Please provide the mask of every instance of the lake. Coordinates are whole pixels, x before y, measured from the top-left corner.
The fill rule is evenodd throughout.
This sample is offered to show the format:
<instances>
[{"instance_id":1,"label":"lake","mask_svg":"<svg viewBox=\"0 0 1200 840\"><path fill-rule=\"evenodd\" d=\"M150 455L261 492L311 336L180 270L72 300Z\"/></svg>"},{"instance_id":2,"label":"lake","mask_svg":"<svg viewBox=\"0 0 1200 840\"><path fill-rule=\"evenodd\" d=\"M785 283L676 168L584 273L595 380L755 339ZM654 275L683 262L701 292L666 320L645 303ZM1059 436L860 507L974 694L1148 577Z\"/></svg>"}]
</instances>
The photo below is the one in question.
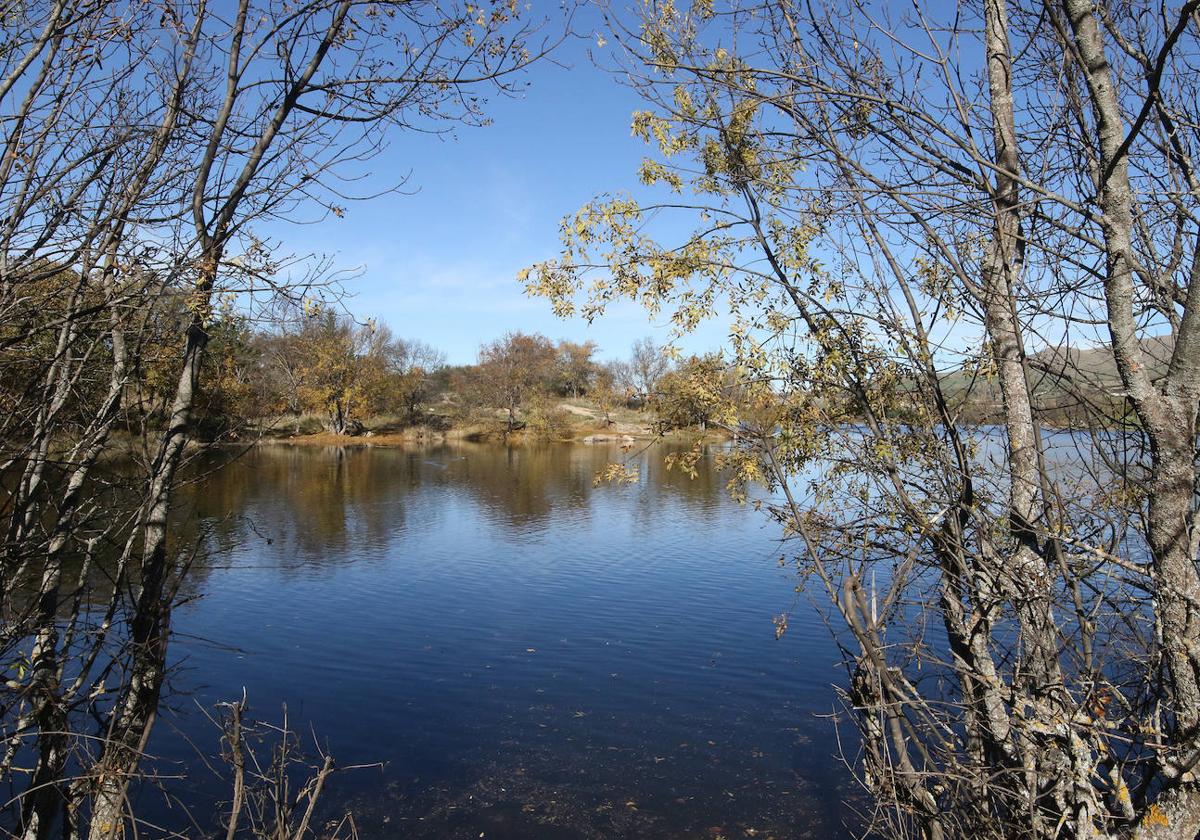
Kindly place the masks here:
<instances>
[{"instance_id":1,"label":"lake","mask_svg":"<svg viewBox=\"0 0 1200 840\"><path fill-rule=\"evenodd\" d=\"M175 675L150 747L160 772L188 774L186 803L194 814L210 814L228 791L197 758L197 750L217 752L219 734L197 709L247 694L253 717L278 723L286 702L290 722L311 748L313 731L341 765L383 763L339 774L322 799L326 818L351 810L362 837L582 838L601 837L845 837L843 802L855 789L837 754L834 684L843 679L828 631L782 558L786 550L768 517L728 499L722 476L704 459L695 480L664 468L664 444L628 456L616 447L459 445L423 449L259 446L182 491L176 514L199 534L205 551L189 581L188 600L173 616ZM637 484L592 486L604 464L626 457L640 470ZM182 825L182 810L143 788L139 810L161 824ZM777 641L772 618L788 612L790 629Z\"/></svg>"}]
</instances>

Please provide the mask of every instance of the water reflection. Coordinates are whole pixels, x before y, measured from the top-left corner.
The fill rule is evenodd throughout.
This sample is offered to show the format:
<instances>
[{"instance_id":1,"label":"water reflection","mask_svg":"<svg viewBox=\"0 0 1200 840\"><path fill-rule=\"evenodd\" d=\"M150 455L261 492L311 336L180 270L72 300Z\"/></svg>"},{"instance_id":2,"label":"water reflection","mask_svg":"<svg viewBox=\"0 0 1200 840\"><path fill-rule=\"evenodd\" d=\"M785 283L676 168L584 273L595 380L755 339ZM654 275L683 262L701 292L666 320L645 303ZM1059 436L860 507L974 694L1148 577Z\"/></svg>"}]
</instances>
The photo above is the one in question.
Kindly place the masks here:
<instances>
[{"instance_id":1,"label":"water reflection","mask_svg":"<svg viewBox=\"0 0 1200 840\"><path fill-rule=\"evenodd\" d=\"M703 460L696 480L665 470L662 447L630 455L609 447L559 446L513 448L470 445L425 449L262 447L191 487L179 510L211 549L194 584L201 597L177 612L177 689L206 704L247 690L258 714L269 719L285 700L300 731L315 726L342 763L385 761L386 770L341 778L328 804L353 806L368 837L558 837L835 836L840 826L838 800L848 791L835 759L832 727L814 713L831 711L836 656L817 617L795 618L785 638L776 642L770 617L794 604L793 579L777 566L777 534L762 518L729 502L722 477ZM182 733L199 743L206 735L204 722L177 699L170 726L159 728L152 748L165 762L197 767ZM631 487L593 486L593 477L607 462L632 456L641 478ZM197 803L222 794L215 782L196 793Z\"/></svg>"},{"instance_id":2,"label":"water reflection","mask_svg":"<svg viewBox=\"0 0 1200 840\"><path fill-rule=\"evenodd\" d=\"M491 524L517 531L541 529L552 513L588 516L590 496L616 491L635 501L634 508L652 518L660 505L679 499L691 515L711 522L725 501L723 480L711 466L711 454L701 461L695 479L666 467L662 456L674 449L664 444L630 451L604 446L552 445L540 447L509 447L464 443L424 449L268 446L240 454L232 468L216 469L211 461L203 465L208 477L182 493L181 507L192 522L202 521L211 525L212 554L227 555L249 539L280 541L277 554L298 563L321 563L347 559L346 549L374 546L403 528L411 505L435 488L456 497L464 494L486 510ZM594 487L595 477L606 465L619 460L638 470L640 480L634 488ZM463 513L457 504L420 512L425 517ZM184 531L182 542L194 537L194 531Z\"/></svg>"}]
</instances>

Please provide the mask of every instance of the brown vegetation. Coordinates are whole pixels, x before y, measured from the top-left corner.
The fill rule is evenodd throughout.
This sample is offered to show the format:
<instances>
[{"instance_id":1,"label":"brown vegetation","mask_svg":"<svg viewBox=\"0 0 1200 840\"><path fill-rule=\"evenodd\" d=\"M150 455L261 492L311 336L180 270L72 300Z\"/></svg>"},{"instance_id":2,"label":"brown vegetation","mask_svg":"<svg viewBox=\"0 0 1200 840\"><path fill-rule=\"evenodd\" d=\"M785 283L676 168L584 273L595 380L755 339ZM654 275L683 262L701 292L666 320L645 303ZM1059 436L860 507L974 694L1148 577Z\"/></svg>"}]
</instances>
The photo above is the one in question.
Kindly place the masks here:
<instances>
[{"instance_id":1,"label":"brown vegetation","mask_svg":"<svg viewBox=\"0 0 1200 840\"><path fill-rule=\"evenodd\" d=\"M351 0L128 3L111 0L5 3L0 18L0 327L0 657L5 673L0 701L0 778L8 794L0 808L0 829L24 840L64 837L112 840L136 819L129 807L166 678L172 611L197 549L172 529L172 501L186 457L200 437L220 437L254 398L258 361L243 341L246 319L271 318L271 307L312 305L337 276L322 261L285 255L255 232L273 220L344 214L343 199L393 132L483 122L486 95L509 92L516 74L550 48L517 5L496 5L486 14L457 0ZM337 425L356 407L357 391L323 349L374 339L326 315L307 322L323 341L310 362L321 374L298 384L290 398L320 403ZM311 837L313 825L296 819L268 836ZM228 837L259 834L251 823L228 820Z\"/></svg>"}]
</instances>

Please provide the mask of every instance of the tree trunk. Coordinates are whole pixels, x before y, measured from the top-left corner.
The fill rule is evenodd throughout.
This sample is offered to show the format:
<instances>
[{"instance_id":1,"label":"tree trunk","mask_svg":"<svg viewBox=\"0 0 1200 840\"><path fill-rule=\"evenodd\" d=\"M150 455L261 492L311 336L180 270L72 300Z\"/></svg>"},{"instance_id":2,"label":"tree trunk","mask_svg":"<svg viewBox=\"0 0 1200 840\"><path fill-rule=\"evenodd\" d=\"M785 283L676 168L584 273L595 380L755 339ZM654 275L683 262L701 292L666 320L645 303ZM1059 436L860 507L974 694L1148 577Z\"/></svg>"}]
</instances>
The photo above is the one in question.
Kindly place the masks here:
<instances>
[{"instance_id":1,"label":"tree trunk","mask_svg":"<svg viewBox=\"0 0 1200 840\"><path fill-rule=\"evenodd\" d=\"M340 400L334 400L332 409L329 416L326 426L327 430L332 434L341 436L345 434L347 427L347 422L343 405Z\"/></svg>"},{"instance_id":2,"label":"tree trunk","mask_svg":"<svg viewBox=\"0 0 1200 840\"><path fill-rule=\"evenodd\" d=\"M1163 753L1167 786L1138 825L1136 837L1193 838L1200 832L1200 796L1194 764L1200 752L1200 614L1200 575L1196 563L1198 538L1194 512L1197 397L1193 373L1200 363L1200 347L1191 346L1189 359L1172 358L1171 377L1163 393L1152 383L1138 336L1134 310L1134 193L1130 182L1125 123L1102 35L1090 0L1062 0L1085 81L1096 126L1099 165L1096 180L1106 258L1104 288L1107 319L1115 361L1126 392L1150 440L1152 476L1149 485L1147 535L1156 584L1156 636L1161 642L1169 675L1166 701L1173 720L1169 749ZM1189 293L1183 320L1186 326L1196 318L1194 296Z\"/></svg>"},{"instance_id":3,"label":"tree trunk","mask_svg":"<svg viewBox=\"0 0 1200 840\"><path fill-rule=\"evenodd\" d=\"M93 771L96 785L88 840L110 840L120 834L123 827L123 809L129 783L136 770L154 722L165 671L172 594L167 586L170 574L167 550L167 521L173 480L188 441L195 395L208 335L199 316L194 316L187 333L182 367L168 424L152 465L144 511L142 587L130 626L128 683L117 700L103 752ZM211 288L214 276L203 279L201 288Z\"/></svg>"}]
</instances>

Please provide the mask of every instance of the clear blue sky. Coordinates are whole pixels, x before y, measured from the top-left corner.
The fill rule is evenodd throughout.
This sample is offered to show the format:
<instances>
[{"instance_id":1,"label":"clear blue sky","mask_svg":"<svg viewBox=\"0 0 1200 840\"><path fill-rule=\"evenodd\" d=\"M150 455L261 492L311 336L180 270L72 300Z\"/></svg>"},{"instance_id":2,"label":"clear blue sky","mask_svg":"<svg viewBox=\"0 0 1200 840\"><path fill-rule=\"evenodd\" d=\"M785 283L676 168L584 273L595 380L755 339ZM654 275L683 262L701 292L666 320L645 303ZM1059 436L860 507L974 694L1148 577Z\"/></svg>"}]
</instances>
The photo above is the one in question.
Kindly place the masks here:
<instances>
[{"instance_id":1,"label":"clear blue sky","mask_svg":"<svg viewBox=\"0 0 1200 840\"><path fill-rule=\"evenodd\" d=\"M582 319L559 320L545 300L528 298L515 276L523 266L558 255L559 220L601 192L634 190L638 186L636 171L647 148L630 133L630 114L641 106L635 95L591 62L586 50L598 50L594 41L567 42L556 55L568 67L543 62L528 73L529 88L521 98L494 98L489 105L492 126L457 129L453 138L414 134L397 136L387 152L370 163L371 170L384 184L411 170L410 195L390 195L348 205L346 215L313 225L273 227L268 233L292 253L317 252L332 256L339 267L361 267L361 274L346 284L346 307L359 318L373 317L389 325L398 336L423 340L443 350L451 363L474 362L479 345L510 330L543 333L550 337L597 341L602 359L624 357L635 339L650 335L663 344L669 337L665 318L655 323L636 305L623 303L590 327ZM716 349L724 342L724 321L707 326L679 346L690 353ZM576 28L597 29L595 21L581 21Z\"/></svg>"}]
</instances>

